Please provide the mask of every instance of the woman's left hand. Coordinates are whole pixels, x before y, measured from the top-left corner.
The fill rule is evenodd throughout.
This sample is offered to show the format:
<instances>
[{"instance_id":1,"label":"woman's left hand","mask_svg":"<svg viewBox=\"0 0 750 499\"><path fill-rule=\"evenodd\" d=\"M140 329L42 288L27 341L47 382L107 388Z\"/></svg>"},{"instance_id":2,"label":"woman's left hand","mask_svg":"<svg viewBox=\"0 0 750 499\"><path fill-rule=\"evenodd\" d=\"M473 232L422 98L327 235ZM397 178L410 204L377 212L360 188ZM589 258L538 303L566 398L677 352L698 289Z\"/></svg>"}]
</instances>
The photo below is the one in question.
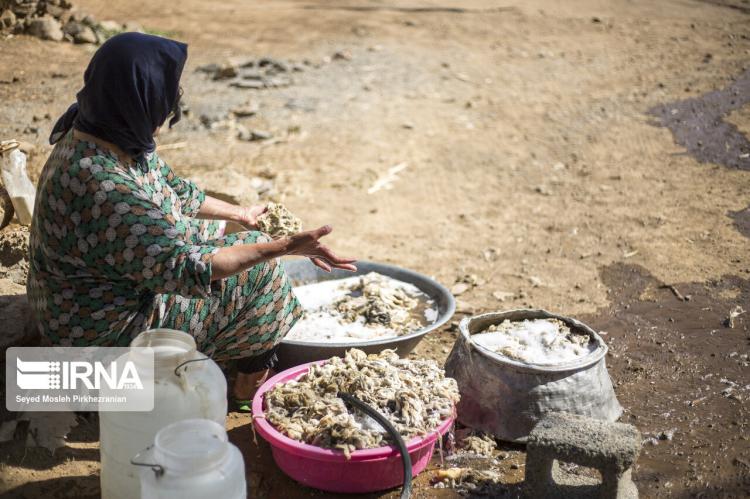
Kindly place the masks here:
<instances>
[{"instance_id":1,"label":"woman's left hand","mask_svg":"<svg viewBox=\"0 0 750 499\"><path fill-rule=\"evenodd\" d=\"M239 207L239 216L237 222L239 223L248 229L257 230L257 220L259 216L266 212L267 208L267 205L255 205L257 206L245 207Z\"/></svg>"}]
</instances>

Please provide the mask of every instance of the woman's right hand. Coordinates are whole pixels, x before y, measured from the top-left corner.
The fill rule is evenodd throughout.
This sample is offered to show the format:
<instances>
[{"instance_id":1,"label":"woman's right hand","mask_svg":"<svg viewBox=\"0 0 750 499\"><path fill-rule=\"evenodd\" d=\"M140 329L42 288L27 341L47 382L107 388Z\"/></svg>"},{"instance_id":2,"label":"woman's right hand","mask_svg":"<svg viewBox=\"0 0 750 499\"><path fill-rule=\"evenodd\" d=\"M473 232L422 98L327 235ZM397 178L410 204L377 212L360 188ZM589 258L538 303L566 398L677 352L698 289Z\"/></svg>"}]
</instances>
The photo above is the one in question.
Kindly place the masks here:
<instances>
[{"instance_id":1,"label":"woman's right hand","mask_svg":"<svg viewBox=\"0 0 750 499\"><path fill-rule=\"evenodd\" d=\"M285 254L303 256L308 257L316 266L327 272L335 268L351 271L356 271L355 260L346 258L339 257L329 248L321 243L319 240L332 232L332 227L327 225L317 229L298 233L289 237L289 246Z\"/></svg>"}]
</instances>

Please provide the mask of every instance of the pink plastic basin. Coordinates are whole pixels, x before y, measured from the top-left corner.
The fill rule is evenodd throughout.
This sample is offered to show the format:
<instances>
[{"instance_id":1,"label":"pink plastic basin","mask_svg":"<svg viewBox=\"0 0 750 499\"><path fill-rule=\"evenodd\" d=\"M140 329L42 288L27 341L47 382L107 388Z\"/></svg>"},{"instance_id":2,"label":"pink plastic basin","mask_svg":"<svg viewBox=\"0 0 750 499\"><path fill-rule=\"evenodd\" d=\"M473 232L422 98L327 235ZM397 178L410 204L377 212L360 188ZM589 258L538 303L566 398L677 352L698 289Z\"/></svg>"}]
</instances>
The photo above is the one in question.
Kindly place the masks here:
<instances>
[{"instance_id":1,"label":"pink plastic basin","mask_svg":"<svg viewBox=\"0 0 750 499\"><path fill-rule=\"evenodd\" d=\"M271 446L272 454L277 465L289 476L301 484L325 491L347 493L362 493L378 491L400 486L403 482L403 464L398 449L392 446L354 451L348 461L342 451L326 449L299 442L282 434L264 419L264 394L276 384L296 379L306 373L310 365L324 362L324 361L308 363L288 369L267 380L259 389L254 397L252 407L255 429ZM415 476L426 468L432 456L437 438L443 435L452 427L455 417L451 417L440 424L433 432L421 437L416 437L406 443L412 463L412 471Z\"/></svg>"}]
</instances>

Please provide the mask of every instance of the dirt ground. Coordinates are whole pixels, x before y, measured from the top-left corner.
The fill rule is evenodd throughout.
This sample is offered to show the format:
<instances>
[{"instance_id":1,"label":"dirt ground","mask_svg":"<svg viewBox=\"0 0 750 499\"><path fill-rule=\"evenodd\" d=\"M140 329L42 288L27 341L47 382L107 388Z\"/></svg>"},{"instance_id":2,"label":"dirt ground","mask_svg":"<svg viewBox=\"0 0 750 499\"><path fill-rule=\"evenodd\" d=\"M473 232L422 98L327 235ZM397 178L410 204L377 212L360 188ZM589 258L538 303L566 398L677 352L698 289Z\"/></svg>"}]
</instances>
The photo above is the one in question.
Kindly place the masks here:
<instances>
[{"instance_id":1,"label":"dirt ground","mask_svg":"<svg viewBox=\"0 0 750 499\"><path fill-rule=\"evenodd\" d=\"M77 5L99 18L132 22L190 43L190 58L182 81L190 113L176 128L160 135L161 155L182 175L217 186L210 190L238 200L232 175L272 179L273 196L303 216L308 227L329 223L335 228L328 242L343 254L413 268L449 285L465 274L477 274L481 283L460 295L457 319L468 313L532 306L580 318L602 332L609 346L608 366L625 413L622 420L636 425L647 439L633 476L643 497L747 497L750 493L750 318L740 314L728 328L729 311L739 305L750 312L750 111L746 69L750 58L750 3L741 0L485 1L476 0L209 2L194 0L172 2L78 0ZM0 136L30 142L32 175L37 175L50 149L45 140L57 116L72 102L93 48L18 36L0 41ZM84 419L54 457L42 449L25 449L19 442L0 443L0 491L11 497L95 497L99 494L96 422ZM251 493L258 497L323 497L327 494L300 487L276 470L266 444L253 445L248 416L230 415L230 438L244 450ZM195 70L198 66L231 58L263 56L300 62L289 87L265 89L237 89ZM495 492L517 495L524 464L523 447L504 446L497 466L506 485ZM426 338L413 354L443 361L456 337L455 327L446 327ZM438 461L417 480L416 497L456 497L457 491L430 486ZM236 138L238 125L272 134L268 140L245 141ZM230 111L240 106L257 108L253 116L233 119ZM367 192L398 164L388 188Z\"/></svg>"}]
</instances>

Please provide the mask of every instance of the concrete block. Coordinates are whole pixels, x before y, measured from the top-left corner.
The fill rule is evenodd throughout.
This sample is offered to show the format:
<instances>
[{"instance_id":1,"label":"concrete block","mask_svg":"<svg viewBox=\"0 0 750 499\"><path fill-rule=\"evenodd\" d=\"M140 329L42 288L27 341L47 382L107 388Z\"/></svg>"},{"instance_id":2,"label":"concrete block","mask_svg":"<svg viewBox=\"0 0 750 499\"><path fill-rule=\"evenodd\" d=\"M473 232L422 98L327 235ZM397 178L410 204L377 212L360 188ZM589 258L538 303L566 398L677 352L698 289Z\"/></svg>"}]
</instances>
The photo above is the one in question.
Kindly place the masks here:
<instances>
[{"instance_id":1,"label":"concrete block","mask_svg":"<svg viewBox=\"0 0 750 499\"><path fill-rule=\"evenodd\" d=\"M527 497L578 497L585 496L618 499L631 499L639 496L631 477L631 467L635 463L641 448L641 434L634 426L621 423L613 423L565 413L550 413L540 420L528 437L527 448L526 476L524 490ZM562 461L598 469L602 476L600 485L562 483L555 461Z\"/></svg>"}]
</instances>

